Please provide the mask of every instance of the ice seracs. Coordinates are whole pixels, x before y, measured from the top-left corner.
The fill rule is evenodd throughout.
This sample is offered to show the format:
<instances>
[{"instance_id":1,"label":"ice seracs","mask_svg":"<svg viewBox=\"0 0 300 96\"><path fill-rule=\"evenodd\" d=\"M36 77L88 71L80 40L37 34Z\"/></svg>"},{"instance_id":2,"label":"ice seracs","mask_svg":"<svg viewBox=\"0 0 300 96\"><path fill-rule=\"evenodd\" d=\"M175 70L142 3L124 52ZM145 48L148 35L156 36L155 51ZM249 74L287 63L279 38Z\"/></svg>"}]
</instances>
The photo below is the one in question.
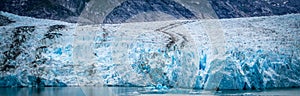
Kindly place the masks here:
<instances>
[{"instance_id":1,"label":"ice seracs","mask_svg":"<svg viewBox=\"0 0 300 96\"><path fill-rule=\"evenodd\" d=\"M9 13L1 12L0 14L7 17L11 20L16 21L5 26L0 26L1 41L0 46L0 68L1 70L0 87L19 86L101 86L105 85L120 86L158 86L186 88L213 89L257 89L291 87L300 87L300 37L299 14L294 14L277 16L246 18L214 20L192 20L153 22L147 22L116 24L82 25L50 20L40 19L18 16Z\"/></svg>"}]
</instances>

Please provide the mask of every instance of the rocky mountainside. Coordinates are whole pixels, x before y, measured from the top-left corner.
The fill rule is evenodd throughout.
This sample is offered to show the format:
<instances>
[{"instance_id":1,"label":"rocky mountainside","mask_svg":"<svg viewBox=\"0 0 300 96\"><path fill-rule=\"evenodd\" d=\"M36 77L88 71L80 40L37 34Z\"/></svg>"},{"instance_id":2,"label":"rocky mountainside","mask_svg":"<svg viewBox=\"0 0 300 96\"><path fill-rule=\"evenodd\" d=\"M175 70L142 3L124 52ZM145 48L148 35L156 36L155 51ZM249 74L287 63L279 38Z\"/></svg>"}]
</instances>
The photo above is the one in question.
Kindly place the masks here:
<instances>
[{"instance_id":1,"label":"rocky mountainside","mask_svg":"<svg viewBox=\"0 0 300 96\"><path fill-rule=\"evenodd\" d=\"M281 15L295 13L300 13L300 1L298 0L210 0L210 3L218 16L220 17L218 18L232 18L245 17L264 16Z\"/></svg>"},{"instance_id":2,"label":"rocky mountainside","mask_svg":"<svg viewBox=\"0 0 300 96\"><path fill-rule=\"evenodd\" d=\"M0 6L0 10L3 11L12 13L17 14L23 16L28 16L32 17L48 19L61 20L71 22L76 22L76 19L74 18L78 17L85 6L85 3L89 1L87 0L1 0Z\"/></svg>"},{"instance_id":3,"label":"rocky mountainside","mask_svg":"<svg viewBox=\"0 0 300 96\"><path fill-rule=\"evenodd\" d=\"M195 14L193 8L197 8L201 9L205 6L210 5L213 9L208 11L201 11L197 13L207 13L210 11L214 11L211 13L216 13L218 18L232 18L245 17L264 16L279 15L295 13L300 13L300 0L207 0L209 4L202 4L205 0L142 0L111 0L107 1L95 0L1 0L0 7L0 11L4 11L12 13L23 16L28 16L32 17L48 19L61 20L69 22L78 22L78 17L82 14L83 10L89 11L88 14L83 14L90 16L86 21L97 23L119 23L139 21L155 21L168 20L171 18L171 20L182 19L204 19L199 16L204 14ZM86 6L95 6L101 9L94 10L90 8L86 8ZM114 8L101 7L112 4L115 4L115 6L109 6ZM135 16L139 13L145 14L143 15L145 16L137 17ZM189 7L189 4L196 4L195 7ZM127 20L132 17L132 18L136 18L139 20ZM168 16L160 13L168 14L173 17L169 17ZM150 14L151 15L143 13L155 12Z\"/></svg>"}]
</instances>

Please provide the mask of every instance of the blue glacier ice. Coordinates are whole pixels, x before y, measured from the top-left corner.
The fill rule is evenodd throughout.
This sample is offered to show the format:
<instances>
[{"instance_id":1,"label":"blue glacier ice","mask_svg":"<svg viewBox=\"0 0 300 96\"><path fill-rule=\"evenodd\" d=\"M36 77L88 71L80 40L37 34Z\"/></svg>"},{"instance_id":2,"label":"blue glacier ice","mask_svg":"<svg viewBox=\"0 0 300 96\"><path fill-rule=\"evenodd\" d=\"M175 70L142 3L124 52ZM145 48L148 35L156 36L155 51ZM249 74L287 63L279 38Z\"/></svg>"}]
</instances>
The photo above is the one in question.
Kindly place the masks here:
<instances>
[{"instance_id":1,"label":"blue glacier ice","mask_svg":"<svg viewBox=\"0 0 300 96\"><path fill-rule=\"evenodd\" d=\"M15 15L3 12L0 12L1 15L6 16L16 22L4 26L0 26L0 64L0 87L37 86L137 86L146 87L150 90L168 90L168 88L180 88L213 89L217 90L224 89L262 89L275 88L296 87L300 87L300 23L300 14L294 14L278 16L214 20L186 20L155 22L148 22L115 24L83 25L51 20L30 18Z\"/></svg>"}]
</instances>

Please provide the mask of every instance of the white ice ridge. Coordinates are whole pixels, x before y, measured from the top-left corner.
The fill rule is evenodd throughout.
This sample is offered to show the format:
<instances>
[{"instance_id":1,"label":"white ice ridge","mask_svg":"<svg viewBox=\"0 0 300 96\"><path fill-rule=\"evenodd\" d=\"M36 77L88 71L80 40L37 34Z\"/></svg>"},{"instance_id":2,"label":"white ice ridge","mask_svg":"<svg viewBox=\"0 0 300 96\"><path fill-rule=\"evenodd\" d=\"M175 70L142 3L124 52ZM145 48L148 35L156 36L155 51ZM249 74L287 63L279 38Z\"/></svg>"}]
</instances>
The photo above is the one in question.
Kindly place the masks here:
<instances>
[{"instance_id":1,"label":"white ice ridge","mask_svg":"<svg viewBox=\"0 0 300 96\"><path fill-rule=\"evenodd\" d=\"M300 14L293 14L278 16L229 19L193 20L186 20L155 22L147 22L115 24L84 25L68 23L58 21L32 18L18 16L0 11L0 15L6 16L17 22L4 26L0 26L0 40L3 41L0 46L1 77L10 76L17 76L24 86L29 86L32 84L28 76L37 76L49 80L57 80L62 82L69 86L101 86L105 85L120 86L150 86L160 84L169 87L211 89L257 89L287 87L300 87ZM30 32L24 32L24 41L16 48L9 47L15 43L13 36L19 35L13 31L23 26L34 26L34 31ZM10 65L16 66L8 70L3 67ZM14 54L15 50L21 50L20 54ZM7 58L10 56L15 58ZM6 55L9 53L13 55Z\"/></svg>"}]
</instances>

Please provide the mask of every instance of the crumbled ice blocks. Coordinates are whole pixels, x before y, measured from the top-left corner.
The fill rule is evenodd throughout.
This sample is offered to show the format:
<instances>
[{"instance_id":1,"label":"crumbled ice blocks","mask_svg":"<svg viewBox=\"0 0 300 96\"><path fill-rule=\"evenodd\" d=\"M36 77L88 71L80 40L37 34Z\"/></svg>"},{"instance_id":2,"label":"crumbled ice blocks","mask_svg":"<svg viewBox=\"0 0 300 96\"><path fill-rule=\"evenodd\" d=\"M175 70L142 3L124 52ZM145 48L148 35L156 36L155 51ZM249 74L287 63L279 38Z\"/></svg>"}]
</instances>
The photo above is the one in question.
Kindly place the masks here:
<instances>
[{"instance_id":1,"label":"crumbled ice blocks","mask_svg":"<svg viewBox=\"0 0 300 96\"><path fill-rule=\"evenodd\" d=\"M0 87L7 87L30 86L67 86L67 83L56 75L52 75L55 73L62 75L58 72L56 70L62 66L69 64L65 62L57 62L58 56L48 56L52 53L58 55L69 54L73 52L68 53L68 51L60 50L60 48L65 48L67 44L60 45L58 42L63 43L56 38L62 38L62 34L66 40L69 37L62 33L64 28L69 24L57 21L49 21L40 19L36 19L25 17L20 17L12 14L1 12L1 14L17 22L13 22L5 26L0 26L0 42L1 40L0 47L1 48L0 55L0 69L1 73L0 78ZM63 61L62 59L69 59L65 57L60 57L59 61ZM70 73L66 73L66 75L70 76Z\"/></svg>"},{"instance_id":2,"label":"crumbled ice blocks","mask_svg":"<svg viewBox=\"0 0 300 96\"><path fill-rule=\"evenodd\" d=\"M39 19L17 16L12 14L1 12L3 16L10 17L11 21L16 21L5 26L0 26L0 46L0 87L33 86L132 86L147 86L152 90L166 90L170 87L176 88L221 89L257 89L291 87L299 87L300 85L300 25L300 14L294 14L279 16L247 18L216 20L174 21L154 22L148 22L117 24L93 25L80 25L51 20Z\"/></svg>"},{"instance_id":3,"label":"crumbled ice blocks","mask_svg":"<svg viewBox=\"0 0 300 96\"><path fill-rule=\"evenodd\" d=\"M223 32L223 45L217 42L215 45L211 44L214 34L208 33L216 31L211 27L204 24L208 22L216 22L215 20L185 21L164 22L163 24L157 23L143 23L123 25L119 26L117 31L108 32L107 39L110 39L109 44L102 44L109 46L100 47L110 49L109 54L111 56L97 57L100 61L105 60L111 64L103 63L106 72L104 76L105 85L143 86L149 86L159 84L166 85L170 87L216 89L259 89L285 87L295 87L299 86L299 56L299 27L297 15L286 15L284 16L265 17L257 18L237 19L219 20L216 25L222 26L218 30ZM222 54L218 54L214 49L222 50L214 47L222 46L226 49ZM284 82L279 81L284 80Z\"/></svg>"},{"instance_id":4,"label":"crumbled ice blocks","mask_svg":"<svg viewBox=\"0 0 300 96\"><path fill-rule=\"evenodd\" d=\"M3 87L14 86L65 86L67 85L61 82L56 79L51 80L41 77L46 73L43 73L45 66L47 63L51 63L51 58L50 60L43 56L43 52L46 52L47 44L43 44L38 42L47 42L46 38L55 38L49 35L52 35L52 33L46 34L41 34L37 32L41 31L34 26L18 26L20 27L15 27L8 30L1 30L1 36L3 36L0 41L5 41L1 45L2 50L1 51L1 78L0 78L2 82L1 86ZM39 39L40 35L45 36L45 38L40 38Z\"/></svg>"}]
</instances>

